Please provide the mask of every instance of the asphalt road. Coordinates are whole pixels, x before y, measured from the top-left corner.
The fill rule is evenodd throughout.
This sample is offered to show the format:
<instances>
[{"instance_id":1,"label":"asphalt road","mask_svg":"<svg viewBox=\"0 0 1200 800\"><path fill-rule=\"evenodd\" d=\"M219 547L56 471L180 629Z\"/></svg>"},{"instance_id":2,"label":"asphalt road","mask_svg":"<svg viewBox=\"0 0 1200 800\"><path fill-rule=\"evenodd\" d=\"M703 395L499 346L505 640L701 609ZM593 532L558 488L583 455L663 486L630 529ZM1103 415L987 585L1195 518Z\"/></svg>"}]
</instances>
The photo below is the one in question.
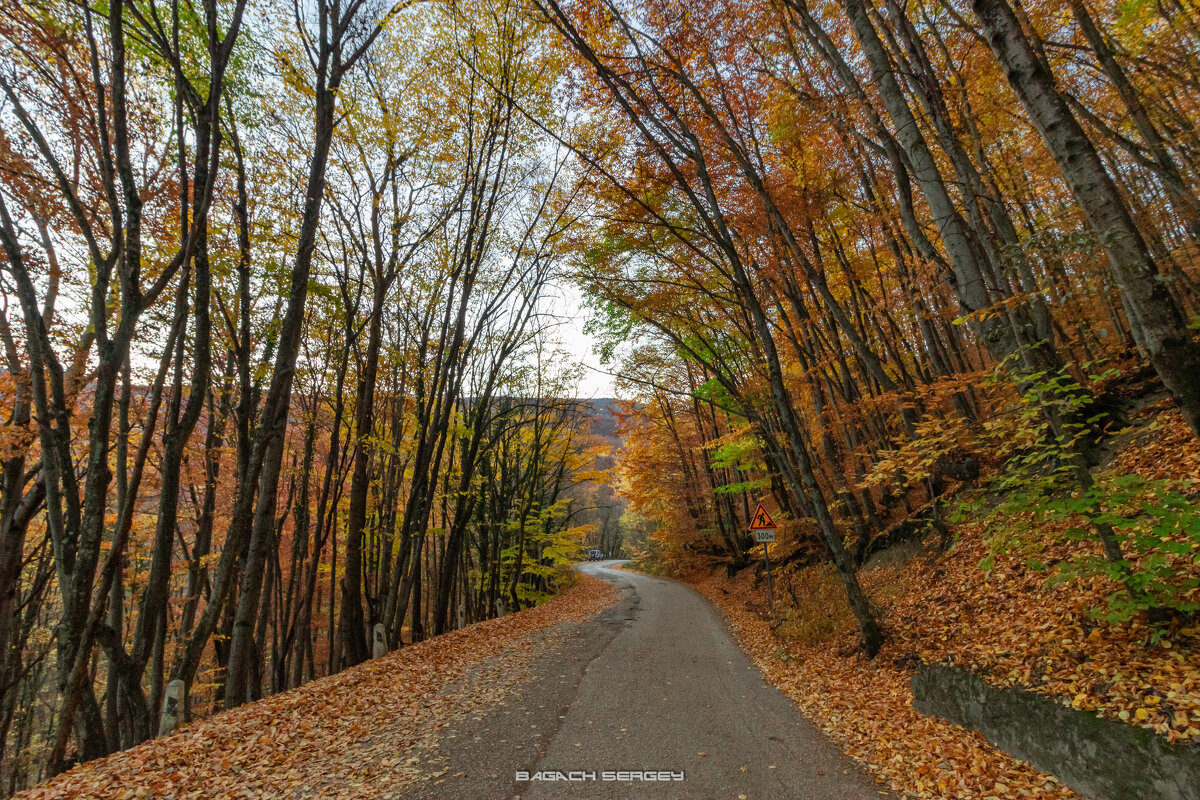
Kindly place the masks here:
<instances>
[{"instance_id":1,"label":"asphalt road","mask_svg":"<svg viewBox=\"0 0 1200 800\"><path fill-rule=\"evenodd\" d=\"M610 568L616 561L581 565L582 571L616 583L622 590L619 603L556 639L550 650L538 654L535 676L504 704L450 726L436 749L446 777L413 793L434 800L521 798L651 798L655 800L718 798L789 800L866 800L890 795L799 713L793 703L765 681L733 641L717 611L703 598L680 584ZM559 775L577 780L534 780Z\"/></svg>"}]
</instances>

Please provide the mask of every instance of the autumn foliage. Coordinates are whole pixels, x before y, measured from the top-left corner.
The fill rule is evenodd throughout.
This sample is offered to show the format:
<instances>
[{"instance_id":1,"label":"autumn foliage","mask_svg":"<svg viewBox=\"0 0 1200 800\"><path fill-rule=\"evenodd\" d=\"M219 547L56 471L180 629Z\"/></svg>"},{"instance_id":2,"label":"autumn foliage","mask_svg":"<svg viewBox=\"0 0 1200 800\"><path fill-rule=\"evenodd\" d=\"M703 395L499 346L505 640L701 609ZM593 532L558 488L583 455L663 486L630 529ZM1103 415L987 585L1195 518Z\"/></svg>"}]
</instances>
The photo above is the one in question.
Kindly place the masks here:
<instances>
[{"instance_id":1,"label":"autumn foliage","mask_svg":"<svg viewBox=\"0 0 1200 800\"><path fill-rule=\"evenodd\" d=\"M1056 648L1040 635L1105 643L1087 662L1132 664L1168 641L1193 660L1200 600L1197 438L1200 434L1200 60L1200 18L1192 2L1045 0L446 1L298 0L288 14L251 2L0 0L0 399L0 782L8 792L170 731L173 725L310 682L445 631L546 601L588 545L614 552L626 536L648 568L683 571L702 563L744 583L760 554L746 530L752 508L764 501L781 524L774 559L798 637L835 636L870 665L906 646L920 657L949 658L1178 739L1193 739L1194 676L1150 681L1158 707L1125 701L1123 683L1062 666L1080 650ZM619 375L621 452L616 470L560 330L564 285L582 290L605 367ZM943 648L921 615L1000 614L1004 599L1031 606L1008 627L979 624L969 645ZM925 548L898 590L876 567L906 547ZM1054 669L1035 672L1005 637L1044 644ZM789 578L814 587L813 597L787 596ZM894 702L904 674L885 679Z\"/></svg>"},{"instance_id":2,"label":"autumn foliage","mask_svg":"<svg viewBox=\"0 0 1200 800\"><path fill-rule=\"evenodd\" d=\"M85 761L167 734L177 725L302 685L428 637L541 604L570 580L570 566L590 544L618 548L612 492L600 488L610 444L593 433L597 409L575 398L578 367L565 354L552 310L570 246L565 237L579 203L579 176L542 128L557 118L549 98L560 55L542 45L540 28L515 6L312 1L281 17L270 4L115 2L102 7L41 0L0 4L0 341L3 345L0 514L0 790L9 793Z\"/></svg>"},{"instance_id":3,"label":"autumn foliage","mask_svg":"<svg viewBox=\"0 0 1200 800\"><path fill-rule=\"evenodd\" d=\"M595 578L582 577L579 584L531 612L475 624L264 701L194 724L178 733L80 767L48 784L21 795L28 798L243 797L293 797L297 791L343 800L395 792L440 777L435 757L437 734L457 719L502 701L528 674L540 648L548 645L560 623L583 620L615 600L613 587Z\"/></svg>"},{"instance_id":4,"label":"autumn foliage","mask_svg":"<svg viewBox=\"0 0 1200 800\"><path fill-rule=\"evenodd\" d=\"M942 768L910 755L946 735L902 710L915 659L958 661L994 680L1052 694L1062 702L1151 728L1171 741L1193 738L1200 540L1197 391L1197 176L1194 159L1195 9L1146 3L851 0L639 5L545 0L537 4L576 56L577 101L598 121L580 150L592 168L599 211L578 244L600 334L627 392L621 484L646 532L637 542L644 567L700 575L722 605L766 615L759 549L747 535L750 511L762 500L783 520L771 557L776 567L778 646L802 648L789 678L804 706L872 763L885 763L898 787L938 796L1006 795L1000 760L984 767L977 752ZM1012 793L1056 794L1026 773ZM750 621L759 653L766 626Z\"/></svg>"}]
</instances>

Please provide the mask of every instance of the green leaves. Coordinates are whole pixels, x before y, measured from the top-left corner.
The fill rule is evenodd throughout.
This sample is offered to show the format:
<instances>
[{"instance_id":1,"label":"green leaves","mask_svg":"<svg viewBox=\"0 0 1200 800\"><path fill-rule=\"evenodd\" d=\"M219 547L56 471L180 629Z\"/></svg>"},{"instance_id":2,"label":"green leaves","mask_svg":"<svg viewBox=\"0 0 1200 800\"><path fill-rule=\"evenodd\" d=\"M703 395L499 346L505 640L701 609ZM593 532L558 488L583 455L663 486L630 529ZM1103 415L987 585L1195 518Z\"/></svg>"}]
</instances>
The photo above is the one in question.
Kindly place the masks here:
<instances>
[{"instance_id":1,"label":"green leaves","mask_svg":"<svg viewBox=\"0 0 1200 800\"><path fill-rule=\"evenodd\" d=\"M725 484L715 487L714 491L719 494L740 494L744 492L756 493L762 490L769 489L771 485L770 479L766 477L754 480Z\"/></svg>"},{"instance_id":2,"label":"green leaves","mask_svg":"<svg viewBox=\"0 0 1200 800\"><path fill-rule=\"evenodd\" d=\"M1013 552L1024 557L1027 568L1048 573L1047 585L1107 576L1116 586L1104 607L1090 609L1093 616L1111 623L1124 622L1146 611L1186 614L1200 611L1200 602L1193 592L1200 584L1180 567L1200 560L1200 508L1187 496L1187 487L1175 481L1146 479L1135 474L1101 475L1089 491L1071 490L1056 472L1051 478L995 481L1008 487L1009 495L986 516L991 554L979 564L986 572L994 567L996 555ZM1117 562L1093 553L1084 553L1051 567L1036 557L1049 538L1083 542L1094 541L1096 524L1111 525L1127 558Z\"/></svg>"},{"instance_id":3,"label":"green leaves","mask_svg":"<svg viewBox=\"0 0 1200 800\"><path fill-rule=\"evenodd\" d=\"M596 351L600 358L602 364L607 365L613 362L618 348L630 340L635 322L633 314L621 306L593 295L584 295L585 306L592 312L590 317L584 326L584 332L594 338Z\"/></svg>"}]
</instances>

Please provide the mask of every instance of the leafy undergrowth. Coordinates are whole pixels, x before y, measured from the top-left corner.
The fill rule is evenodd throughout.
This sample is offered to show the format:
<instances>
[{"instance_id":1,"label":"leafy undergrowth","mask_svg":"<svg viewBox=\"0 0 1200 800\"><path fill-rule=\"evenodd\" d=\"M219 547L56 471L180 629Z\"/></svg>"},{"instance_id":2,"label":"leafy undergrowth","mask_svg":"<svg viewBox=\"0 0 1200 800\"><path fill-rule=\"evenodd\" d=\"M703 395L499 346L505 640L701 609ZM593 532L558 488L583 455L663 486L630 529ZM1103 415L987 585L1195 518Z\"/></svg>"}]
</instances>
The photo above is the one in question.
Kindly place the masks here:
<instances>
[{"instance_id":1,"label":"leafy undergrowth","mask_svg":"<svg viewBox=\"0 0 1200 800\"><path fill-rule=\"evenodd\" d=\"M426 769L424 754L435 747L439 732L452 720L495 703L528 676L530 667L558 623L582 620L616 601L612 585L584 575L578 584L540 607L478 624L403 649L344 672L192 724L175 734L81 766L17 797L28 798L317 798L328 799L402 796L402 788L419 780L437 780L441 773Z\"/></svg>"},{"instance_id":2,"label":"leafy undergrowth","mask_svg":"<svg viewBox=\"0 0 1200 800\"><path fill-rule=\"evenodd\" d=\"M1061 703L1148 728L1170 740L1200 747L1200 629L1182 623L1156 628L1140 616L1123 623L1104 622L1091 612L1102 608L1116 586L1105 576L1047 585L1047 572L1030 570L1019 555L999 555L987 574L978 565L991 554L981 522L955 526L955 547L940 557L919 555L905 563L862 571L860 580L880 609L888 640L877 658L870 662L857 655L857 633L835 573L825 565L776 576L776 593L782 622L773 630L766 614L765 588L750 569L726 579L724 569L700 570L685 579L723 610L740 642L771 681L791 696L833 739L896 789L923 798L1073 798L1078 796L1054 780L996 749L980 736L913 710L910 680L919 662L952 662L973 670L995 686L1017 686L1048 695ZM1199 458L1179 415L1167 411L1125 447L1109 467L1156 478L1193 479L1200 474ZM1065 562L1094 550L1096 545L1048 536L1039 557L1047 563ZM1176 569L1200 575L1195 558L1181 560Z\"/></svg>"}]
</instances>

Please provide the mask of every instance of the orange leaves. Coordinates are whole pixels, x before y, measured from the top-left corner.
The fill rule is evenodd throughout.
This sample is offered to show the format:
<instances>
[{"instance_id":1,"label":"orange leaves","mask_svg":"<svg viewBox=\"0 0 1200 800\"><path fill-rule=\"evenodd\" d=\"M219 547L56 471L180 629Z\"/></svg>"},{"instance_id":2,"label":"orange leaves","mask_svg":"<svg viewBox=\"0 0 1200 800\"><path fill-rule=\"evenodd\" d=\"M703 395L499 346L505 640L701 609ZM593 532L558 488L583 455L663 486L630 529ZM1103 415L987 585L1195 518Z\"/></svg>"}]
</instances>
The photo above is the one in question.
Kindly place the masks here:
<instances>
[{"instance_id":1,"label":"orange leaves","mask_svg":"<svg viewBox=\"0 0 1200 800\"><path fill-rule=\"evenodd\" d=\"M1189 477L1200 483L1200 451L1187 424L1169 399L1164 399L1142 411L1146 415L1154 415L1143 431L1117 455L1109 467L1115 474L1128 474L1135 473L1150 479L1165 479L1177 477Z\"/></svg>"},{"instance_id":2,"label":"orange leaves","mask_svg":"<svg viewBox=\"0 0 1200 800\"><path fill-rule=\"evenodd\" d=\"M868 663L856 655L856 638L844 601L818 565L779 579L792 587L797 604L782 609L785 622L774 630L763 617L763 587L754 588L748 570L728 581L721 570L694 581L698 589L723 610L740 642L770 680L787 694L841 746L898 789L925 798L1075 797L1054 780L1019 763L976 735L913 711L909 681L918 662L950 661L975 672L994 685L1012 685L1050 696L1065 705L1148 728L1171 742L1200 742L1200 627L1185 624L1159 631L1139 619L1122 625L1095 622L1086 612L1114 589L1108 578L1077 580L1046 586L1046 573L1029 570L1018 556L1001 556L986 576L976 566L988 551L978 523L958 525L956 546L934 562L919 555L862 570L860 578L874 601L882 607L888 639L878 658ZM1179 478L1177 453L1187 448L1184 424L1173 409L1119 453L1113 469L1168 469L1167 477ZM1040 556L1047 564L1060 562L1095 544L1048 539Z\"/></svg>"},{"instance_id":3,"label":"orange leaves","mask_svg":"<svg viewBox=\"0 0 1200 800\"><path fill-rule=\"evenodd\" d=\"M771 682L788 694L832 739L896 790L921 798L1039 798L1043 800L1078 797L1049 776L1045 776L993 747L979 736L938 719L922 716L911 708L910 668L906 665L901 644L892 639L874 661L868 662L854 656L852 636L804 648L784 646L794 658L778 658L779 642L766 619L747 611L738 598L751 594L748 575L728 582L710 575L694 585L723 611L737 638Z\"/></svg>"},{"instance_id":4,"label":"orange leaves","mask_svg":"<svg viewBox=\"0 0 1200 800\"><path fill-rule=\"evenodd\" d=\"M456 717L499 701L525 675L539 652L525 640L564 621L586 618L615 600L612 585L584 576L579 584L540 607L468 627L395 652L346 671L187 726L178 733L78 767L20 796L28 798L110 798L117 800L148 798L287 798L314 793L324 799L372 797L394 793L415 782L440 775L430 764L440 730Z\"/></svg>"}]
</instances>

